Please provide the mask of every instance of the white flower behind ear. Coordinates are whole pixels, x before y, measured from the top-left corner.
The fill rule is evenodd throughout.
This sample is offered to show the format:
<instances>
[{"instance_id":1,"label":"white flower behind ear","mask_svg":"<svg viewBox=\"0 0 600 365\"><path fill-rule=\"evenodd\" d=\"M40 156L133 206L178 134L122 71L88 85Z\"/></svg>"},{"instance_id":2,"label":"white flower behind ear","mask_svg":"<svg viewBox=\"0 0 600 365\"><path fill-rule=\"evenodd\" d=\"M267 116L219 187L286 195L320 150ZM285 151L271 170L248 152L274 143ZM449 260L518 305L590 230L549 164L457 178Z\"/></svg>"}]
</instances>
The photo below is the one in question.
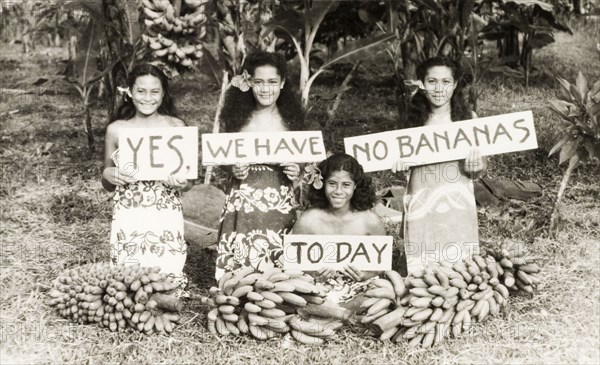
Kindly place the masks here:
<instances>
[{"instance_id":1,"label":"white flower behind ear","mask_svg":"<svg viewBox=\"0 0 600 365\"><path fill-rule=\"evenodd\" d=\"M411 97L415 95L418 91L419 89L424 90L425 90L425 86L421 80L406 80L405 79L404 84L410 88L411 96Z\"/></svg>"},{"instance_id":2,"label":"white flower behind ear","mask_svg":"<svg viewBox=\"0 0 600 365\"><path fill-rule=\"evenodd\" d=\"M129 87L124 88L122 87L117 86L117 91L121 94L125 93L125 94L131 98L132 98L132 95L130 90Z\"/></svg>"},{"instance_id":3,"label":"white flower behind ear","mask_svg":"<svg viewBox=\"0 0 600 365\"><path fill-rule=\"evenodd\" d=\"M239 89L243 92L245 92L249 90L249 89L253 87L253 81L252 77L248 74L247 70L244 70L242 74L234 76L231 81L231 85L238 88Z\"/></svg>"}]
</instances>

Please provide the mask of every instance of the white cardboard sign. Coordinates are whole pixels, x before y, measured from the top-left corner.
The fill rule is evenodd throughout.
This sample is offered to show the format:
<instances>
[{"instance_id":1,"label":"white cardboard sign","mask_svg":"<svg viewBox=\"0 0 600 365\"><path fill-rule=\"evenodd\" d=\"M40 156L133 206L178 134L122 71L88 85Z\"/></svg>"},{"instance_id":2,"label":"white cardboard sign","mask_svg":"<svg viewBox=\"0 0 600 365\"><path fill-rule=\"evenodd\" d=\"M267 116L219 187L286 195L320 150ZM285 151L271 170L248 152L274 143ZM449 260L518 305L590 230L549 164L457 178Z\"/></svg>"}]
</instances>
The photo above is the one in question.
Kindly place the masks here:
<instances>
[{"instance_id":1,"label":"white cardboard sign","mask_svg":"<svg viewBox=\"0 0 600 365\"><path fill-rule=\"evenodd\" d=\"M392 261L393 236L367 236L345 235L284 235L283 265L285 269L299 269L305 271L315 271L325 267L339 270L349 264L353 264L359 269L365 271L383 271L391 269Z\"/></svg>"},{"instance_id":2,"label":"white cardboard sign","mask_svg":"<svg viewBox=\"0 0 600 365\"><path fill-rule=\"evenodd\" d=\"M198 175L198 127L167 127L165 128L124 128L119 130L119 164L127 171L133 171L130 175L139 180L163 180L171 174L175 174L190 179L196 179Z\"/></svg>"},{"instance_id":3,"label":"white cardboard sign","mask_svg":"<svg viewBox=\"0 0 600 365\"><path fill-rule=\"evenodd\" d=\"M533 119L532 111L519 112L438 125L405 129L359 136L344 138L346 153L356 158L362 165L365 172L390 169L395 161L401 158L408 164L417 165L457 160L466 158L471 148L478 147L483 156L534 149L538 148Z\"/></svg>"},{"instance_id":4,"label":"white cardboard sign","mask_svg":"<svg viewBox=\"0 0 600 365\"><path fill-rule=\"evenodd\" d=\"M297 163L308 162L319 162L326 159L326 154L321 131L296 131L292 132L248 133L232 133L202 134L202 165L232 165L238 163L280 163L293 162Z\"/></svg>"}]
</instances>

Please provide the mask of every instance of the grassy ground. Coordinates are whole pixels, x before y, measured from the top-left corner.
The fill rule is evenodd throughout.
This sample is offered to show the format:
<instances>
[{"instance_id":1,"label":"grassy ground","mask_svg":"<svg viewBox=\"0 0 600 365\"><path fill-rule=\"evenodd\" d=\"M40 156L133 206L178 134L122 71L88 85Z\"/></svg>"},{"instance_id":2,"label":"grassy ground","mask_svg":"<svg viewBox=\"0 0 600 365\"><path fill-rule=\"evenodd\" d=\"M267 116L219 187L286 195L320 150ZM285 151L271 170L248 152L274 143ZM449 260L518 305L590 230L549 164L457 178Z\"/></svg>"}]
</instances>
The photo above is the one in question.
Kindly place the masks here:
<instances>
[{"instance_id":1,"label":"grassy ground","mask_svg":"<svg viewBox=\"0 0 600 365\"><path fill-rule=\"evenodd\" d=\"M554 239L546 233L549 215L562 173L555 158L547 160L547 151L564 125L544 108L553 94L553 80L542 76L527 90L513 82L490 79L481 98L479 114L483 116L528 109L533 109L540 147L538 151L492 157L490 176L534 181L544 186L543 196L528 203L508 202L502 207L509 215L505 217L480 212L481 239L493 241L507 237L523 238L543 263L544 279L535 296L515 296L501 315L477 326L470 334L425 351L373 340L358 328L347 329L324 346L313 348L277 340L261 343L248 338L218 339L205 331L207 309L194 300L187 303L184 322L171 337L145 336L133 332L113 333L90 326L74 326L56 315L42 302L51 281L62 270L75 265L107 259L111 210L110 195L103 191L99 181L102 152L100 146L94 158L87 159L79 99L66 85L47 95L1 95L0 113L19 110L11 116L3 115L0 128L1 198L0 255L0 363L217 363L224 364L291 363L357 364L436 363L469 364L494 363L560 364L565 363L596 364L600 362L600 172L597 165L584 165L574 173L564 201L561 219ZM393 128L396 113L388 68L382 65L376 68L362 68L341 105L336 122L337 138ZM591 35L581 32L571 35L559 35L556 43L536 53L534 63L546 68L550 74L563 75L572 81L580 68L593 81L600 79L599 56ZM175 96L184 118L205 131L209 130L219 89L200 77L174 81ZM21 59L18 55L3 52L0 80L2 88L22 87L16 82L43 72L54 72L58 66L45 56ZM212 283L214 260L210 251L192 245L186 269L193 281L192 293L203 294ZM95 134L101 147L106 116L101 104L94 105ZM402 180L386 172L375 175L379 187L402 184ZM330 83L318 85L314 92L325 92L341 82L342 74L325 77ZM326 105L318 102L309 116L314 121L323 118ZM44 153L46 143L54 144Z\"/></svg>"}]
</instances>

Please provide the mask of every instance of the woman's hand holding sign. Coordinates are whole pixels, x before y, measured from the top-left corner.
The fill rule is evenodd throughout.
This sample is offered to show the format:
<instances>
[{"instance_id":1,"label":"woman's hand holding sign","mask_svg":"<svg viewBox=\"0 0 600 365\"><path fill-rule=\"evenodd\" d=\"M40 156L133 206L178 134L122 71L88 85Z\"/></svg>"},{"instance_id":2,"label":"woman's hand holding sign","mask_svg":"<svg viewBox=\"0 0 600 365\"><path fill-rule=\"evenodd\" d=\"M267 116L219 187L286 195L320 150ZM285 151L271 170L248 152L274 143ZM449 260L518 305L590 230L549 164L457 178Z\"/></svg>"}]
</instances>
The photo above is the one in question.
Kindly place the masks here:
<instances>
[{"instance_id":1,"label":"woman's hand holding sign","mask_svg":"<svg viewBox=\"0 0 600 365\"><path fill-rule=\"evenodd\" d=\"M316 272L315 278L317 282L324 282L335 274L335 270L331 269L332 268L323 267Z\"/></svg>"},{"instance_id":2,"label":"woman's hand holding sign","mask_svg":"<svg viewBox=\"0 0 600 365\"><path fill-rule=\"evenodd\" d=\"M123 186L127 184L134 183L138 180L133 177L133 172L126 171L113 166L114 167L108 167L104 169L102 174L103 178L111 184L115 186Z\"/></svg>"},{"instance_id":3,"label":"woman's hand holding sign","mask_svg":"<svg viewBox=\"0 0 600 365\"><path fill-rule=\"evenodd\" d=\"M354 265L353 264L349 264L341 271L343 274L349 277L357 282L360 282L371 278L375 276L379 275L379 272L373 271L365 272L359 269Z\"/></svg>"},{"instance_id":4,"label":"woman's hand holding sign","mask_svg":"<svg viewBox=\"0 0 600 365\"><path fill-rule=\"evenodd\" d=\"M232 170L233 176L239 180L244 180L248 177L249 169L249 165L247 164L237 163L239 164L234 165Z\"/></svg>"},{"instance_id":5,"label":"woman's hand holding sign","mask_svg":"<svg viewBox=\"0 0 600 365\"><path fill-rule=\"evenodd\" d=\"M285 168L284 169L283 171L286 175L290 181L296 181L299 177L300 172L300 168L298 164L294 163L282 163L281 166Z\"/></svg>"},{"instance_id":6,"label":"woman's hand holding sign","mask_svg":"<svg viewBox=\"0 0 600 365\"><path fill-rule=\"evenodd\" d=\"M167 179L163 181L164 184L178 190L182 191L186 191L190 189L193 184L193 181L180 176L170 174L167 178Z\"/></svg>"},{"instance_id":7,"label":"woman's hand holding sign","mask_svg":"<svg viewBox=\"0 0 600 365\"><path fill-rule=\"evenodd\" d=\"M391 169L393 173L405 172L408 171L409 167L409 164L408 164L401 159L398 159L398 160L394 162Z\"/></svg>"},{"instance_id":8,"label":"woman's hand holding sign","mask_svg":"<svg viewBox=\"0 0 600 365\"><path fill-rule=\"evenodd\" d=\"M480 150L477 148L472 148L469 153L464 163L464 169L466 173L470 174L472 178L476 178L480 177L487 168L487 158L482 156Z\"/></svg>"}]
</instances>

